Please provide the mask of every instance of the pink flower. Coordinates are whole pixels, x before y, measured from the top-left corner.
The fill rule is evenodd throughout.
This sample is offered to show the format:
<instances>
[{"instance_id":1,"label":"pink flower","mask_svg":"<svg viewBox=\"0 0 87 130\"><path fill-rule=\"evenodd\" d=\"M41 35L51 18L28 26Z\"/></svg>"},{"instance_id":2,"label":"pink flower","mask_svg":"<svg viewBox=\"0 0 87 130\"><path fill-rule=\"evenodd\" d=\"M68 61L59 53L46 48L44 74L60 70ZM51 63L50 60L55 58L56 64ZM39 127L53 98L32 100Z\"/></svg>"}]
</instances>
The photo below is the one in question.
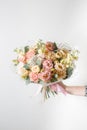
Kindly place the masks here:
<instances>
[{"instance_id":1,"label":"pink flower","mask_svg":"<svg viewBox=\"0 0 87 130\"><path fill-rule=\"evenodd\" d=\"M50 71L47 71L39 73L38 77L45 82L46 82L50 81L51 77L51 72Z\"/></svg>"},{"instance_id":2,"label":"pink flower","mask_svg":"<svg viewBox=\"0 0 87 130\"><path fill-rule=\"evenodd\" d=\"M46 48L51 51L54 50L55 46L54 48L54 43L49 41L46 43Z\"/></svg>"},{"instance_id":3,"label":"pink flower","mask_svg":"<svg viewBox=\"0 0 87 130\"><path fill-rule=\"evenodd\" d=\"M53 64L51 60L44 60L43 63L43 68L49 70L53 68Z\"/></svg>"},{"instance_id":4,"label":"pink flower","mask_svg":"<svg viewBox=\"0 0 87 130\"><path fill-rule=\"evenodd\" d=\"M33 72L31 72L29 73L30 81L37 82L38 82L38 74Z\"/></svg>"},{"instance_id":5,"label":"pink flower","mask_svg":"<svg viewBox=\"0 0 87 130\"><path fill-rule=\"evenodd\" d=\"M20 62L25 63L25 59L26 59L24 55L19 55L18 60Z\"/></svg>"},{"instance_id":6,"label":"pink flower","mask_svg":"<svg viewBox=\"0 0 87 130\"><path fill-rule=\"evenodd\" d=\"M35 54L35 51L33 50L29 50L26 54L26 58L28 59L32 58Z\"/></svg>"}]
</instances>

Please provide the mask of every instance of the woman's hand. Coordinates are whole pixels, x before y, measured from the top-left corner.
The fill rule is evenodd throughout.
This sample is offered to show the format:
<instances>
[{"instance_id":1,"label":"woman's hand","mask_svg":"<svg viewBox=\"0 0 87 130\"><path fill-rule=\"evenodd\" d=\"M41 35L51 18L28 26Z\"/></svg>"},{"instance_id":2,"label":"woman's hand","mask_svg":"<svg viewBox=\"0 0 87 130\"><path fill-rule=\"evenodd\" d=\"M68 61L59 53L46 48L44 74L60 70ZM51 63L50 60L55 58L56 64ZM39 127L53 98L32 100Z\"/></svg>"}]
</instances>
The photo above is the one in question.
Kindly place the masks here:
<instances>
[{"instance_id":1,"label":"woman's hand","mask_svg":"<svg viewBox=\"0 0 87 130\"><path fill-rule=\"evenodd\" d=\"M68 94L80 96L85 96L85 92L86 94L85 90L86 92L85 86L68 86L63 83L64 82L59 82L58 85L62 87Z\"/></svg>"}]
</instances>

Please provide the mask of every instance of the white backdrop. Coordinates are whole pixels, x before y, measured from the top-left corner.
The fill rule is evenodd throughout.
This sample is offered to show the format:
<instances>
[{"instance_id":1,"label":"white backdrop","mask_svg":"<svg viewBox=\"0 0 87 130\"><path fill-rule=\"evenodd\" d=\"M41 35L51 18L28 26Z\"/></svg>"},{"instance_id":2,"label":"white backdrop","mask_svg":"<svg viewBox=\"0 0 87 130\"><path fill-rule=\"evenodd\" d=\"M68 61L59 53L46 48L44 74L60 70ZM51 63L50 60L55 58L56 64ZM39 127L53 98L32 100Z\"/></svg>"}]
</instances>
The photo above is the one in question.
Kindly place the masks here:
<instances>
[{"instance_id":1,"label":"white backdrop","mask_svg":"<svg viewBox=\"0 0 87 130\"><path fill-rule=\"evenodd\" d=\"M13 51L16 47L18 47L26 45L27 41L36 41L39 39L55 41L60 42L67 42L73 46L78 48L80 52L79 59L77 63L77 67L73 75L70 79L66 80L65 83L69 85L83 85L87 84L87 57L86 59L87 51L86 47L87 45L87 0L0 0L0 130L79 130L87 130L87 99L86 97L66 95L59 94L59 96L51 98L44 103L42 102L42 98L41 94L36 97L31 98L29 97L30 91L30 87L25 85L25 84L15 73L12 67L12 60L15 55Z\"/></svg>"}]
</instances>

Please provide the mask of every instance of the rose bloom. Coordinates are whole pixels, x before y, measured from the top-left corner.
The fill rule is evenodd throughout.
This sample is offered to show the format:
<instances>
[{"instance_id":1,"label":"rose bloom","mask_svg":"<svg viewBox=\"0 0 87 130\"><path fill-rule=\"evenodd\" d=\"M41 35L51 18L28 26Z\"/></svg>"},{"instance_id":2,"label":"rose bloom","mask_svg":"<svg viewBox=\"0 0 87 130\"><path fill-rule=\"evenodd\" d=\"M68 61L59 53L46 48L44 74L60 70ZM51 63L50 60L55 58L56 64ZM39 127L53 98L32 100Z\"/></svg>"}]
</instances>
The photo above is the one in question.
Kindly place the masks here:
<instances>
[{"instance_id":1,"label":"rose bloom","mask_svg":"<svg viewBox=\"0 0 87 130\"><path fill-rule=\"evenodd\" d=\"M54 49L54 43L49 41L46 43L46 48L51 51L55 50Z\"/></svg>"},{"instance_id":2,"label":"rose bloom","mask_svg":"<svg viewBox=\"0 0 87 130\"><path fill-rule=\"evenodd\" d=\"M56 63L55 65L55 69L59 71L63 71L65 68L65 66L64 65L60 63Z\"/></svg>"},{"instance_id":3,"label":"rose bloom","mask_svg":"<svg viewBox=\"0 0 87 130\"><path fill-rule=\"evenodd\" d=\"M25 63L25 59L26 59L24 55L19 55L18 57L18 61L21 62Z\"/></svg>"},{"instance_id":4,"label":"rose bloom","mask_svg":"<svg viewBox=\"0 0 87 130\"><path fill-rule=\"evenodd\" d=\"M58 50L56 54L55 53L56 58L66 58L68 53L68 51L63 49L64 50Z\"/></svg>"},{"instance_id":5,"label":"rose bloom","mask_svg":"<svg viewBox=\"0 0 87 130\"><path fill-rule=\"evenodd\" d=\"M62 53L59 51L58 50L55 54L55 57L59 59L62 58Z\"/></svg>"},{"instance_id":6,"label":"rose bloom","mask_svg":"<svg viewBox=\"0 0 87 130\"><path fill-rule=\"evenodd\" d=\"M31 72L29 73L30 81L36 82L37 84L38 80L38 74L33 72Z\"/></svg>"},{"instance_id":7,"label":"rose bloom","mask_svg":"<svg viewBox=\"0 0 87 130\"><path fill-rule=\"evenodd\" d=\"M59 79L67 77L66 76L66 70L65 66L60 63L56 63L55 66L56 71L57 69L58 77Z\"/></svg>"},{"instance_id":8,"label":"rose bloom","mask_svg":"<svg viewBox=\"0 0 87 130\"><path fill-rule=\"evenodd\" d=\"M28 60L34 56L35 55L35 51L31 49L32 50L29 50L26 54L26 59L28 59Z\"/></svg>"},{"instance_id":9,"label":"rose bloom","mask_svg":"<svg viewBox=\"0 0 87 130\"><path fill-rule=\"evenodd\" d=\"M32 72L37 73L41 70L40 69L38 65L36 65L31 68Z\"/></svg>"},{"instance_id":10,"label":"rose bloom","mask_svg":"<svg viewBox=\"0 0 87 130\"><path fill-rule=\"evenodd\" d=\"M45 82L46 82L50 81L51 77L51 72L50 71L47 71L39 73L39 75L38 75L40 79L44 81Z\"/></svg>"},{"instance_id":11,"label":"rose bloom","mask_svg":"<svg viewBox=\"0 0 87 130\"><path fill-rule=\"evenodd\" d=\"M47 55L46 53L45 56L48 60L49 59L53 61L56 60L56 57L54 52L53 51L49 51Z\"/></svg>"},{"instance_id":12,"label":"rose bloom","mask_svg":"<svg viewBox=\"0 0 87 130\"><path fill-rule=\"evenodd\" d=\"M52 69L53 68L53 64L51 60L44 60L43 63L43 68L47 69L48 70Z\"/></svg>"}]
</instances>

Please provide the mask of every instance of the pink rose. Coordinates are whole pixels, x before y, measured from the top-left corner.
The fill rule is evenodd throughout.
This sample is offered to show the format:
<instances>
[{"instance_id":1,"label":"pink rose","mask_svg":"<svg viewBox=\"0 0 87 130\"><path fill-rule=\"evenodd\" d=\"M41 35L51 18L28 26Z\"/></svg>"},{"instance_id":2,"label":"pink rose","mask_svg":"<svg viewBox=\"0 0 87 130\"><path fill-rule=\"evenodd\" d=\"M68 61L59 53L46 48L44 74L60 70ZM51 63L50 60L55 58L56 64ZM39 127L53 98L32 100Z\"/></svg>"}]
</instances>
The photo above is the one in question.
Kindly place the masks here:
<instances>
[{"instance_id":1,"label":"pink rose","mask_svg":"<svg viewBox=\"0 0 87 130\"><path fill-rule=\"evenodd\" d=\"M35 51L33 50L29 50L26 54L26 59L30 59L31 58L35 55Z\"/></svg>"},{"instance_id":2,"label":"pink rose","mask_svg":"<svg viewBox=\"0 0 87 130\"><path fill-rule=\"evenodd\" d=\"M51 72L50 71L47 71L39 73L38 77L45 82L46 82L50 81L51 77Z\"/></svg>"},{"instance_id":3,"label":"pink rose","mask_svg":"<svg viewBox=\"0 0 87 130\"><path fill-rule=\"evenodd\" d=\"M53 68L53 64L51 60L44 60L43 63L43 68L49 70Z\"/></svg>"},{"instance_id":4,"label":"pink rose","mask_svg":"<svg viewBox=\"0 0 87 130\"><path fill-rule=\"evenodd\" d=\"M26 60L25 56L21 55L19 55L18 60L20 62L26 63L25 62L25 58Z\"/></svg>"},{"instance_id":5,"label":"pink rose","mask_svg":"<svg viewBox=\"0 0 87 130\"><path fill-rule=\"evenodd\" d=\"M38 82L38 74L36 73L30 72L29 74L30 80L34 82Z\"/></svg>"},{"instance_id":6,"label":"pink rose","mask_svg":"<svg viewBox=\"0 0 87 130\"><path fill-rule=\"evenodd\" d=\"M49 41L46 43L46 48L51 51L53 51L55 47L54 48L54 43Z\"/></svg>"}]
</instances>

